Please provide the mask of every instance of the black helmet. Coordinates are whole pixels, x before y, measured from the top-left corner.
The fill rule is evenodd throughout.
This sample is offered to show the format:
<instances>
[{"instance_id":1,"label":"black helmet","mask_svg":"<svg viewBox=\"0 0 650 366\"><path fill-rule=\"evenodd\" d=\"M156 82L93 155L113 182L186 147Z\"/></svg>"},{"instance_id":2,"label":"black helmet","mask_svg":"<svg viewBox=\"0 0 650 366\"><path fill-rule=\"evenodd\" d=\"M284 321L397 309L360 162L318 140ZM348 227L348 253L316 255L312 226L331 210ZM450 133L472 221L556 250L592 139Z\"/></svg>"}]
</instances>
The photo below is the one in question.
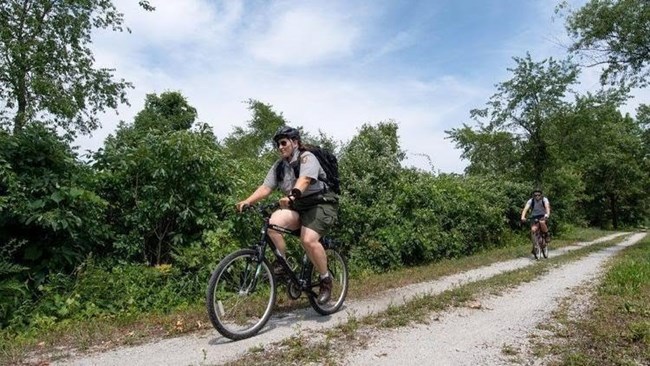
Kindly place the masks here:
<instances>
[{"instance_id":1,"label":"black helmet","mask_svg":"<svg viewBox=\"0 0 650 366\"><path fill-rule=\"evenodd\" d=\"M287 126L281 126L275 134L273 138L273 140L277 146L279 140L283 138L287 138L292 140L296 140L300 141L300 134L298 130L294 128Z\"/></svg>"},{"instance_id":2,"label":"black helmet","mask_svg":"<svg viewBox=\"0 0 650 366\"><path fill-rule=\"evenodd\" d=\"M536 193L542 194L543 193L541 189L542 188L534 188L534 190L532 192L533 196Z\"/></svg>"}]
</instances>

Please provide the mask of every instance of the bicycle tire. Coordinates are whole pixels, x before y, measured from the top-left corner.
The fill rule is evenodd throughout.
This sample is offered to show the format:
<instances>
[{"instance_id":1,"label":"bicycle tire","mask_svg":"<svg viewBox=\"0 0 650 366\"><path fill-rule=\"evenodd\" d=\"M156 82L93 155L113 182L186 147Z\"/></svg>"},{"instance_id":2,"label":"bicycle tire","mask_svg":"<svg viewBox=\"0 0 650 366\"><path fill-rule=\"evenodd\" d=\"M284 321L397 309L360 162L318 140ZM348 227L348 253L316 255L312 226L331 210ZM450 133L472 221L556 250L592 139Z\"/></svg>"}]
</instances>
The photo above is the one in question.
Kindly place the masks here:
<instances>
[{"instance_id":1,"label":"bicycle tire","mask_svg":"<svg viewBox=\"0 0 650 366\"><path fill-rule=\"evenodd\" d=\"M539 236L536 234L532 234L534 246L533 251L534 258L537 260L539 260L541 256L541 251L539 243Z\"/></svg>"},{"instance_id":2,"label":"bicycle tire","mask_svg":"<svg viewBox=\"0 0 650 366\"><path fill-rule=\"evenodd\" d=\"M541 251L544 258L547 259L548 257L548 243L543 243L542 250L543 251ZM544 240L543 237L542 240Z\"/></svg>"},{"instance_id":3,"label":"bicycle tire","mask_svg":"<svg viewBox=\"0 0 650 366\"><path fill-rule=\"evenodd\" d=\"M328 261L328 269L333 280L332 295L331 299L326 304L319 304L317 299L318 295L307 293L310 304L315 311L322 315L329 315L338 311L342 306L345 300L348 291L349 283L349 275L347 261L336 249L329 248L325 250ZM310 262L307 273L310 273L310 282L313 289L318 288L320 280L318 272Z\"/></svg>"},{"instance_id":4,"label":"bicycle tire","mask_svg":"<svg viewBox=\"0 0 650 366\"><path fill-rule=\"evenodd\" d=\"M251 337L261 330L270 318L277 293L277 284L268 261L265 257L261 264L259 273L257 273L258 266L256 250L250 249L241 249L230 254L221 260L211 276L206 293L206 299L208 314L211 322L219 333L232 340L239 340Z\"/></svg>"}]
</instances>

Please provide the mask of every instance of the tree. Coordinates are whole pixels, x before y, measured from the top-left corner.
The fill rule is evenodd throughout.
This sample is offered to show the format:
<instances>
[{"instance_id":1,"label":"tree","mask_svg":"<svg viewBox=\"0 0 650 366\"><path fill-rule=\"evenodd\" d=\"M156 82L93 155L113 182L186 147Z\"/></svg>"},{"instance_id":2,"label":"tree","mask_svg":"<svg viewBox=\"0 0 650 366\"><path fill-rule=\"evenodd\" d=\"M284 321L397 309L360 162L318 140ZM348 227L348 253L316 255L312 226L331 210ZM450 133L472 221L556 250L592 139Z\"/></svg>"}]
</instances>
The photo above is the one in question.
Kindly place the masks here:
<instances>
[{"instance_id":1,"label":"tree","mask_svg":"<svg viewBox=\"0 0 650 366\"><path fill-rule=\"evenodd\" d=\"M39 123L31 123L19 134L10 134L6 131L0 131L0 195L0 243L0 257L29 268L28 277L37 284L43 281L48 272L70 273L89 253L101 253L107 230L102 219L107 203L91 190L93 175L88 167L78 161L75 151L69 147L69 142L57 135L56 131Z\"/></svg>"},{"instance_id":2,"label":"tree","mask_svg":"<svg viewBox=\"0 0 650 366\"><path fill-rule=\"evenodd\" d=\"M253 117L248 123L247 129L239 127L235 127L234 131L224 141L224 146L237 158L245 158L258 159L271 153L275 148L272 144L272 138L276 131L282 126L288 124L282 114L274 111L272 106L256 100L251 99L247 101L249 110L253 112Z\"/></svg>"},{"instance_id":3,"label":"tree","mask_svg":"<svg viewBox=\"0 0 650 366\"><path fill-rule=\"evenodd\" d=\"M137 114L134 120L134 129L141 130L177 131L190 129L198 116L195 108L189 105L187 101L180 92L166 92L159 96L155 94L147 94L144 109Z\"/></svg>"},{"instance_id":4,"label":"tree","mask_svg":"<svg viewBox=\"0 0 650 366\"><path fill-rule=\"evenodd\" d=\"M123 17L110 0L5 0L0 3L0 91L0 99L4 105L0 110L0 127L19 132L29 123L39 120L49 122L73 135L77 132L88 133L99 126L98 114L107 108L114 109L121 103L128 103L125 92L132 85L122 79L113 81L113 69L94 67L94 58L89 46L93 29L100 28L122 31ZM147 0L138 2L145 10L154 10Z\"/></svg>"},{"instance_id":5,"label":"tree","mask_svg":"<svg viewBox=\"0 0 650 366\"><path fill-rule=\"evenodd\" d=\"M636 116L637 122L641 128L643 132L644 151L645 151L644 159L646 163L650 164L650 105L643 104L638 107Z\"/></svg>"},{"instance_id":6,"label":"tree","mask_svg":"<svg viewBox=\"0 0 650 366\"><path fill-rule=\"evenodd\" d=\"M446 131L448 137L456 142L456 147L463 151L461 157L471 162L465 170L468 175L491 175L503 177L506 176L515 176L522 170L521 153L521 141L511 133L506 131L491 131L483 126L479 127L479 131L474 131L471 127L464 124L462 128L457 128Z\"/></svg>"},{"instance_id":7,"label":"tree","mask_svg":"<svg viewBox=\"0 0 650 366\"><path fill-rule=\"evenodd\" d=\"M646 0L591 0L575 12L568 11L566 22L566 28L574 42L568 49L591 60L590 66L606 65L601 77L602 84L628 81L631 85L646 86L650 80L650 68L648 68L650 61L650 3ZM568 8L567 3L563 1L558 8L558 12Z\"/></svg>"},{"instance_id":8,"label":"tree","mask_svg":"<svg viewBox=\"0 0 650 366\"><path fill-rule=\"evenodd\" d=\"M638 224L646 213L644 203L647 199L646 189L649 175L644 167L642 131L638 123L628 116L623 116L618 109L625 99L619 90L604 90L597 93L576 97L575 104L563 119L555 121L550 129L550 144L557 162L555 166L555 170L568 169L580 172L585 192L579 195L581 202L582 213L592 225L617 228L623 225Z\"/></svg>"},{"instance_id":9,"label":"tree","mask_svg":"<svg viewBox=\"0 0 650 366\"><path fill-rule=\"evenodd\" d=\"M541 184L544 172L550 162L547 140L544 135L547 124L565 111L567 104L564 100L570 85L575 84L578 73L577 66L566 60L558 62L551 58L535 63L528 53L525 58L515 57L516 67L508 70L514 73L513 79L497 84L497 93L490 98L485 109L475 109L470 112L472 118L478 121L485 137L470 136L467 131L454 129L448 132L450 138L462 146L467 153L478 150L483 142L491 139L499 142L499 145L492 144L493 148L510 148L514 145L497 132L507 131L513 133L513 141L520 141L518 160L522 162L522 167L532 179L536 185ZM496 155L503 156L517 151L500 151ZM472 163L479 165L479 156L472 155L475 159ZM485 124L481 119L489 119ZM482 160L490 158L483 155Z\"/></svg>"},{"instance_id":10,"label":"tree","mask_svg":"<svg viewBox=\"0 0 650 366\"><path fill-rule=\"evenodd\" d=\"M233 180L231 163L217 144L211 129L206 125L198 125L198 131L189 130L195 122L196 112L179 92L168 92L160 95L152 94L147 95L144 109L137 114L133 124L121 124L115 136L108 136L104 147L95 156L101 195L110 203L107 220L115 232L113 247L120 258L145 262L152 265L171 262L174 254L186 247L195 244L207 230L214 229L222 222L226 211L231 212Z\"/></svg>"}]
</instances>

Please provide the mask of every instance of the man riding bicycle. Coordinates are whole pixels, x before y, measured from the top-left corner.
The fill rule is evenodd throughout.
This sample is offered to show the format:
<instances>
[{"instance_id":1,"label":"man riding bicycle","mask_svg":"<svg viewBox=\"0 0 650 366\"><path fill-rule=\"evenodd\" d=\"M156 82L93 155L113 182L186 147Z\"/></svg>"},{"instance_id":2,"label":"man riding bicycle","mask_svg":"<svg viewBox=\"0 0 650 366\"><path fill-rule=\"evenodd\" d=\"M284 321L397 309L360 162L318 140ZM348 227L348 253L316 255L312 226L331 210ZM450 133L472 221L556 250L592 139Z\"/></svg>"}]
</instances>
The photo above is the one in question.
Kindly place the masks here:
<instances>
[{"instance_id":1,"label":"man riding bicycle","mask_svg":"<svg viewBox=\"0 0 650 366\"><path fill-rule=\"evenodd\" d=\"M326 253L319 240L334 224L337 219L338 203L338 196L328 188L325 182L326 174L316 157L311 152L304 150L298 130L284 125L273 135L273 140L281 156L272 166L268 172L264 181L249 197L237 204L237 208L241 212L243 208L259 201L269 196L276 187L286 195L279 200L280 209L274 212L270 218L270 224L293 230L300 230L300 240L310 260L320 275L320 289L317 301L322 304L330 300L332 285L332 278L328 270ZM270 229L268 235L281 253L285 256L286 244L282 233Z\"/></svg>"},{"instance_id":2,"label":"man riding bicycle","mask_svg":"<svg viewBox=\"0 0 650 366\"><path fill-rule=\"evenodd\" d=\"M549 201L546 197L543 196L541 189L535 189L533 192L533 196L527 201L521 215L521 221L526 222L526 215L529 209L531 210L531 233L533 237L537 230L541 230L542 235L547 244L550 240L549 239L547 221L550 216L551 209ZM534 248L534 242L532 252L534 255L535 246Z\"/></svg>"}]
</instances>

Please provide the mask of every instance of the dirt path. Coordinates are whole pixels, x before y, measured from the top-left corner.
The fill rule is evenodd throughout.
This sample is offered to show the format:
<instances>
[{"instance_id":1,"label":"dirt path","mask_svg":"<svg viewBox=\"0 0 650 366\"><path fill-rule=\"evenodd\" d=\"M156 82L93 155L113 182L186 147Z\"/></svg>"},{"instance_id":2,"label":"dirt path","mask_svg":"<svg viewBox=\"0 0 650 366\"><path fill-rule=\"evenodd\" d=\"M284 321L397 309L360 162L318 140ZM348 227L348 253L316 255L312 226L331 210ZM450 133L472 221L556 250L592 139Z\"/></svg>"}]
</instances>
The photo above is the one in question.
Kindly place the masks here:
<instances>
[{"instance_id":1,"label":"dirt path","mask_svg":"<svg viewBox=\"0 0 650 366\"><path fill-rule=\"evenodd\" d=\"M391 305L399 305L419 295L439 293L455 286L479 280L530 265L534 262L529 258L520 258L483 267L430 282L422 283L388 291L373 298L358 300L349 299L342 310L329 317L318 316L311 308L273 317L262 331L255 337L237 342L233 342L223 337L214 330L132 347L122 348L104 353L65 359L53 364L71 365L211 365L233 360L245 354L250 348L282 340L306 329L316 330L332 327L347 320L349 316L361 317L387 309ZM498 313L497 309L504 309L505 314L510 314L507 304L501 304L499 298L486 301L485 308L495 310L473 312L472 316L449 315L439 324L433 324L428 327L443 326L456 328L417 329L410 328L389 335L401 347L391 347L381 344L353 356L348 360L349 364L403 364L415 361L403 359L403 354L424 355L421 348L416 352L408 352L410 344L418 344L437 355L445 349L450 364L475 364L486 357L473 352L491 343L481 338L492 334L499 353L504 342L504 333L510 332L509 328L498 328L497 333L491 333L497 320L489 319L475 325L458 321L464 319L471 322L478 315L487 316ZM604 260L621 248L620 245L590 256L585 264L577 264L577 273L583 273L582 267L594 267L591 271L587 270L581 275L569 272L565 275L553 274L551 278L566 278L562 281L543 281L532 289L530 294L522 295L520 302L514 302L512 306L523 307L532 294L541 297L546 301L555 299L563 290L593 276ZM550 251L550 256L559 255L584 246L606 241L625 234L618 233L593 241ZM466 362L451 357L457 354L463 354L467 357L478 357ZM642 237L637 234L624 242L631 246L631 240L638 241ZM468 333L477 335L471 343L466 341ZM542 300L530 301L530 306L537 306ZM558 284L547 290L543 288L547 284ZM405 334L400 339L400 333L413 331L413 335ZM528 309L524 313L530 315L534 310ZM447 360L440 358L442 364ZM518 329L512 328L513 333Z\"/></svg>"},{"instance_id":2,"label":"dirt path","mask_svg":"<svg viewBox=\"0 0 650 366\"><path fill-rule=\"evenodd\" d=\"M459 308L435 317L428 324L375 334L375 340L369 347L350 356L343 363L347 365L423 365L427 364L444 365L499 365L510 364L513 359L519 364L535 365L537 360L525 353L528 348L528 335L535 331L535 326L549 315L548 309L554 309L558 300L575 294L575 289L598 278L604 263L620 250L634 244L643 238L646 234L635 234L623 242L551 271L546 275L532 282L524 284L504 295L479 300L483 306L479 309ZM514 357L510 354L519 354L519 359Z\"/></svg>"}]
</instances>

